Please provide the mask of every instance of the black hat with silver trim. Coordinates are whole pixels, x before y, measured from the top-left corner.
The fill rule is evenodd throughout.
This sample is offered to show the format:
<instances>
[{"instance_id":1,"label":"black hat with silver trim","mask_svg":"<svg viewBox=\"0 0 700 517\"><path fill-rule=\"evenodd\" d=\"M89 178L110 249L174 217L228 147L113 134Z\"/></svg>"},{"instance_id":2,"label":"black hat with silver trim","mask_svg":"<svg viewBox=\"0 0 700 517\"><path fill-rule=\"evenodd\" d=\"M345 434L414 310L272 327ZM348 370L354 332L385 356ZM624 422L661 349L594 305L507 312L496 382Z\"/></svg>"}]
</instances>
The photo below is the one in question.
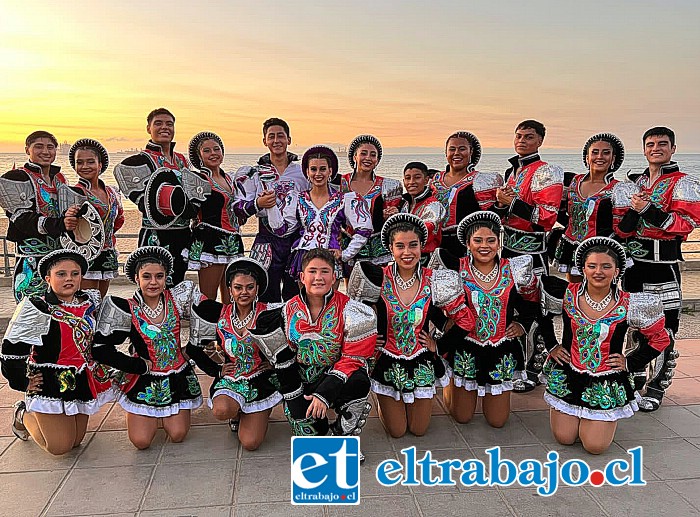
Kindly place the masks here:
<instances>
[{"instance_id":1,"label":"black hat with silver trim","mask_svg":"<svg viewBox=\"0 0 700 517\"><path fill-rule=\"evenodd\" d=\"M88 148L94 150L100 160L101 166L100 174L104 173L107 169L109 164L109 155L105 147L101 143L96 140L88 138L84 138L77 141L71 146L68 154L69 162L72 168L77 171L76 169L75 158L77 151L83 148Z\"/></svg>"},{"instance_id":2,"label":"black hat with silver trim","mask_svg":"<svg viewBox=\"0 0 700 517\"><path fill-rule=\"evenodd\" d=\"M575 265L578 270L583 273L584 269L584 261L589 249L598 246L604 246L611 250L618 258L619 276L621 277L624 273L626 269L626 261L627 257L624 248L619 242L607 237L598 236L596 237L591 237L582 241L578 247L575 254Z\"/></svg>"},{"instance_id":3,"label":"black hat with silver trim","mask_svg":"<svg viewBox=\"0 0 700 517\"><path fill-rule=\"evenodd\" d=\"M624 160L625 152L624 146L621 140L615 135L611 133L600 133L590 137L584 145L582 152L583 160L584 164L590 169L587 158L588 150L592 144L599 141L603 141L608 143L612 146L615 159L614 163L610 167L609 172L615 172L620 168Z\"/></svg>"},{"instance_id":4,"label":"black hat with silver trim","mask_svg":"<svg viewBox=\"0 0 700 517\"><path fill-rule=\"evenodd\" d=\"M74 251L62 249L51 251L43 257L42 257L38 264L38 269L39 273L42 278L46 277L51 267L58 262L64 260L71 260L78 264L81 270L81 274L83 275L87 272L88 266L87 260L80 254Z\"/></svg>"},{"instance_id":5,"label":"black hat with silver trim","mask_svg":"<svg viewBox=\"0 0 700 517\"><path fill-rule=\"evenodd\" d=\"M473 133L464 130L460 130L450 135L446 141L446 146L450 139L455 138L463 138L469 141L471 146L471 156L470 165L476 166L480 160L482 153L482 148L479 139Z\"/></svg>"},{"instance_id":6,"label":"black hat with silver trim","mask_svg":"<svg viewBox=\"0 0 700 517\"><path fill-rule=\"evenodd\" d=\"M201 158L199 152L199 147L200 143L206 140L215 140L221 148L222 156L225 151L222 139L216 134L212 132L205 131L197 134L190 140L188 151L189 159L193 167L201 170L202 166Z\"/></svg>"},{"instance_id":7,"label":"black hat with silver trim","mask_svg":"<svg viewBox=\"0 0 700 517\"><path fill-rule=\"evenodd\" d=\"M428 231L424 222L416 215L408 213L397 213L388 218L382 227L380 235L382 244L386 250L390 250L390 236L393 229L398 226L407 224L413 227L420 239L421 247L425 247L428 236Z\"/></svg>"},{"instance_id":8,"label":"black hat with silver trim","mask_svg":"<svg viewBox=\"0 0 700 517\"><path fill-rule=\"evenodd\" d=\"M477 223L484 222L488 222L497 225L499 237L502 226L501 217L493 211L483 210L485 211L478 211L468 215L461 220L457 228L457 237L459 241L463 246L468 247L467 233L470 227Z\"/></svg>"},{"instance_id":9,"label":"black hat with silver trim","mask_svg":"<svg viewBox=\"0 0 700 517\"><path fill-rule=\"evenodd\" d=\"M267 272L261 263L254 259L246 257L240 257L232 260L226 268L225 273L226 285L230 286L231 281L237 272L253 273L258 285L258 295L260 296L266 291L268 283L268 277Z\"/></svg>"},{"instance_id":10,"label":"black hat with silver trim","mask_svg":"<svg viewBox=\"0 0 700 517\"><path fill-rule=\"evenodd\" d=\"M357 167L353 156L361 144L372 144L377 150L377 161L380 162L382 157L382 146L378 139L372 135L366 134L364 135L359 135L353 139L348 148L348 158L350 166L354 169Z\"/></svg>"},{"instance_id":11,"label":"black hat with silver trim","mask_svg":"<svg viewBox=\"0 0 700 517\"><path fill-rule=\"evenodd\" d=\"M135 283L136 272L140 263L147 261L152 262L154 261L162 264L165 269L166 276L170 275L173 270L173 258L169 251L162 247L158 246L146 246L137 249L127 257L124 267L125 274L129 280Z\"/></svg>"}]
</instances>

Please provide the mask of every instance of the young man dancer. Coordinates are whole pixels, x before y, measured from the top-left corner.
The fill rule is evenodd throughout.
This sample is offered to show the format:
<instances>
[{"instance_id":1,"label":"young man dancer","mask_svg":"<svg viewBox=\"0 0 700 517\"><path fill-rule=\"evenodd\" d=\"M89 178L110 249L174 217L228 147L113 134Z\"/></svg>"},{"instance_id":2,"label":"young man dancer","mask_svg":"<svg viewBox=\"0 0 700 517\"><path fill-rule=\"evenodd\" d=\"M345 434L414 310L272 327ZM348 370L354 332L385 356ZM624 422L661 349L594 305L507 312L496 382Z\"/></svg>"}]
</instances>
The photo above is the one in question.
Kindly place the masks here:
<instances>
[{"instance_id":1,"label":"young man dancer","mask_svg":"<svg viewBox=\"0 0 700 517\"><path fill-rule=\"evenodd\" d=\"M630 292L647 292L659 294L663 302L666 327L672 339L671 343L657 359L647 383L646 394L638 404L641 411L654 411L659 408L666 389L671 383L679 353L674 350L673 336L678 332L682 297L681 286L681 274L678 263L682 259L681 244L693 230L700 225L700 182L694 177L680 171L678 164L671 159L676 150L674 131L666 127L654 127L645 132L642 139L644 154L649 166L642 174L630 174L629 179L634 183L624 182L618 183L613 191L613 215L621 216L617 230L618 235L624 238L626 247L633 263L622 278L624 290ZM641 389L646 381L646 372L634 372L636 388Z\"/></svg>"},{"instance_id":2,"label":"young man dancer","mask_svg":"<svg viewBox=\"0 0 700 517\"><path fill-rule=\"evenodd\" d=\"M258 232L249 256L257 260L267 268L269 277L269 287L260 300L264 302L277 302L290 299L299 292L295 280L286 272L288 258L293 244L298 237L299 229L294 229L288 235L280 236L275 235L268 223L266 210L276 205L283 211L288 193L293 190L301 192L309 189L310 185L301 168L298 156L286 150L291 143L289 126L284 120L277 118L270 118L263 123L263 143L270 152L260 157L256 166L246 166L239 169L236 174L237 193L236 210L244 219L256 215L258 219Z\"/></svg>"},{"instance_id":3,"label":"young man dancer","mask_svg":"<svg viewBox=\"0 0 700 517\"><path fill-rule=\"evenodd\" d=\"M538 151L543 142L546 130L543 124L534 120L527 120L520 123L515 130L514 147L517 154L509 160L511 166L505 172L505 186L497 190L497 202L493 210L502 216L504 233L503 248L503 258L509 258L524 255L532 255L535 275L546 276L550 273L546 245L546 234L552 230L556 220L563 193L563 172L560 167L546 163L540 158ZM520 392L531 391L539 383L538 379L546 354L545 345L531 335L528 339L527 362L526 368L528 379L514 382L514 390ZM554 332L551 316L538 318L540 333L553 336Z\"/></svg>"}]
</instances>

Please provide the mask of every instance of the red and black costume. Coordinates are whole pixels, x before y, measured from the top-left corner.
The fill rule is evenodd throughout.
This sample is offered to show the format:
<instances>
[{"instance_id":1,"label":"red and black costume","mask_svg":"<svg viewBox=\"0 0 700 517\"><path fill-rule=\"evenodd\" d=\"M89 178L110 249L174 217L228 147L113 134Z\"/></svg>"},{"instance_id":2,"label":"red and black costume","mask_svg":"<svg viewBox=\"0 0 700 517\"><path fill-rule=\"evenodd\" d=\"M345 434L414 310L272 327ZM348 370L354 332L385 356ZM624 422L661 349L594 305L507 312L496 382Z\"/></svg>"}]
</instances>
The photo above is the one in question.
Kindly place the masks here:
<instances>
[{"instance_id":1,"label":"red and black costume","mask_svg":"<svg viewBox=\"0 0 700 517\"><path fill-rule=\"evenodd\" d=\"M443 206L438 200L430 186L427 186L423 192L413 198L409 193L403 194L401 203L399 209L400 212L413 214L419 217L425 224L428 231L427 241L421 252L422 256L422 262L427 263L428 256L441 244L442 238L442 227L446 212Z\"/></svg>"},{"instance_id":2,"label":"red and black costume","mask_svg":"<svg viewBox=\"0 0 700 517\"><path fill-rule=\"evenodd\" d=\"M613 209L617 222L616 232L623 241L628 254L633 263L623 278L623 288L631 293L645 292L659 295L663 303L666 327L675 335L678 331L682 299L681 274L678 262L682 260L681 245L692 231L700 225L700 182L694 177L680 171L676 163L672 162L661 167L660 175L653 184L649 184L650 174L648 168L642 173L628 176L633 183L621 182L616 185L613 194ZM666 389L670 384L678 354L671 345L664 352L661 365L657 364L647 386L647 396L660 402ZM650 202L640 214L631 208L631 196L639 191L650 195ZM638 388L643 381L644 374L639 372Z\"/></svg>"},{"instance_id":3,"label":"red and black costume","mask_svg":"<svg viewBox=\"0 0 700 517\"><path fill-rule=\"evenodd\" d=\"M51 164L49 172L50 183L44 181L41 166L28 161L24 166L5 173L0 180L0 205L4 209L9 220L7 235L7 239L16 243L17 258L13 278L14 300L18 302L26 296L41 296L46 293L47 285L39 275L37 269L39 260L50 252L61 248L59 237L65 230L64 220L58 204L57 186L66 181L58 166Z\"/></svg>"}]
</instances>

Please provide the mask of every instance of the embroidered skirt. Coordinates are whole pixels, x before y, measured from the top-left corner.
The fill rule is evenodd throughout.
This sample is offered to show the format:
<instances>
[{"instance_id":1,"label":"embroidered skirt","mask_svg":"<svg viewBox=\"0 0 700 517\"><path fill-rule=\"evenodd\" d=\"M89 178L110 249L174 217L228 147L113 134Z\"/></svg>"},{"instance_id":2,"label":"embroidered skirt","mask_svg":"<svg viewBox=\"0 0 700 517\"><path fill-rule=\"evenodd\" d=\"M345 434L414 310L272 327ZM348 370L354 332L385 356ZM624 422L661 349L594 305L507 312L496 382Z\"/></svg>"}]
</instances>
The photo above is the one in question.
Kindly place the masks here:
<instances>
[{"instance_id":1,"label":"embroidered skirt","mask_svg":"<svg viewBox=\"0 0 700 517\"><path fill-rule=\"evenodd\" d=\"M227 231L205 223L199 223L192 231L192 236L190 246L182 251L182 255L188 262L188 270L198 270L213 264L228 264L232 259L244 255L244 246L240 234Z\"/></svg>"},{"instance_id":2,"label":"embroidered skirt","mask_svg":"<svg viewBox=\"0 0 700 517\"><path fill-rule=\"evenodd\" d=\"M88 270L83 278L89 280L110 280L116 278L118 275L118 254L115 248L103 250L94 260L90 262Z\"/></svg>"},{"instance_id":3,"label":"embroidered skirt","mask_svg":"<svg viewBox=\"0 0 700 517\"><path fill-rule=\"evenodd\" d=\"M483 396L487 394L498 395L513 389L513 381L527 378L525 371L523 349L518 339L504 339L495 344L485 343L478 343L471 339L465 339L446 355L454 385L463 388L468 391L478 391L478 396Z\"/></svg>"},{"instance_id":4,"label":"embroidered skirt","mask_svg":"<svg viewBox=\"0 0 700 517\"><path fill-rule=\"evenodd\" d=\"M613 421L631 417L638 408L633 387L630 382L628 373L623 371L612 371L604 375L595 376L575 370L568 364L560 365L549 357L543 368L543 372L547 379L546 388L544 399L553 408L563 413L585 419L603 421Z\"/></svg>"},{"instance_id":5,"label":"embroidered skirt","mask_svg":"<svg viewBox=\"0 0 700 517\"><path fill-rule=\"evenodd\" d=\"M440 357L426 349L424 352L410 359L394 357L382 352L379 356L370 376L371 386L372 391L378 394L388 396L406 403L413 403L416 398L431 398L435 395L437 387L445 387L449 382L448 368L445 361Z\"/></svg>"},{"instance_id":6,"label":"embroidered skirt","mask_svg":"<svg viewBox=\"0 0 700 517\"><path fill-rule=\"evenodd\" d=\"M215 381L210 388L210 398L208 402L209 408L213 407L213 399L219 396L227 396L235 400L239 405L243 413L251 413L263 411L274 407L282 400L282 396L277 390L274 384L275 379L273 370L262 370L249 377L242 377L235 378L226 376Z\"/></svg>"}]
</instances>

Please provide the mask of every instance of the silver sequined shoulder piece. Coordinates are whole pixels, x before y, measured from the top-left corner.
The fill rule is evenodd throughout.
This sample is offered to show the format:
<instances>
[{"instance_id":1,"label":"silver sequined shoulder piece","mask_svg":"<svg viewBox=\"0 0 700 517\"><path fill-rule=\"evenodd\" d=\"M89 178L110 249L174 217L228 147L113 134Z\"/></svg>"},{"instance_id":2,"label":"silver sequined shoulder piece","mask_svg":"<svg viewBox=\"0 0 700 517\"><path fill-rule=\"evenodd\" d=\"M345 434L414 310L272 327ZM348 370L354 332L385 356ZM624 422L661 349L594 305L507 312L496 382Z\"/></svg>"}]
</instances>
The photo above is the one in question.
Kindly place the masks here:
<instances>
[{"instance_id":1,"label":"silver sequined shoulder piece","mask_svg":"<svg viewBox=\"0 0 700 517\"><path fill-rule=\"evenodd\" d=\"M34 346L42 346L42 337L48 333L51 321L51 316L38 308L31 302L29 298L24 298L16 308L9 323L4 339L11 343L25 343Z\"/></svg>"},{"instance_id":2,"label":"silver sequined shoulder piece","mask_svg":"<svg viewBox=\"0 0 700 517\"><path fill-rule=\"evenodd\" d=\"M123 310L114 303L112 296L107 296L102 303L99 316L96 327L96 331L103 335L107 336L116 331L128 332L131 328L132 317L130 313Z\"/></svg>"},{"instance_id":3,"label":"silver sequined shoulder piece","mask_svg":"<svg viewBox=\"0 0 700 517\"><path fill-rule=\"evenodd\" d=\"M13 213L19 210L24 210L31 209L33 206L35 195L33 183L28 179L25 181L16 181L0 177L0 206L9 213Z\"/></svg>"},{"instance_id":4,"label":"silver sequined shoulder piece","mask_svg":"<svg viewBox=\"0 0 700 517\"><path fill-rule=\"evenodd\" d=\"M630 293L627 317L627 320L631 328L637 328L641 329L649 327L658 321L664 316L662 299L657 295L652 293L639 292L641 293Z\"/></svg>"},{"instance_id":5,"label":"silver sequined shoulder piece","mask_svg":"<svg viewBox=\"0 0 700 517\"><path fill-rule=\"evenodd\" d=\"M550 186L558 184L563 184L564 176L563 170L560 166L552 164L545 164L536 170L533 176L531 184L531 189L534 193L540 191Z\"/></svg>"},{"instance_id":6,"label":"silver sequined shoulder piece","mask_svg":"<svg viewBox=\"0 0 700 517\"><path fill-rule=\"evenodd\" d=\"M193 282L189 280L184 280L170 290L180 317L185 319L189 319L191 311L192 304L198 304L201 298L201 293L197 285Z\"/></svg>"},{"instance_id":7,"label":"silver sequined shoulder piece","mask_svg":"<svg viewBox=\"0 0 700 517\"><path fill-rule=\"evenodd\" d=\"M87 289L83 291L90 301L95 307L98 311L102 303L102 297L100 291L96 289Z\"/></svg>"},{"instance_id":8,"label":"silver sequined shoulder piece","mask_svg":"<svg viewBox=\"0 0 700 517\"><path fill-rule=\"evenodd\" d=\"M362 339L377 332L377 323L376 316L372 308L360 302L353 300L349 300L346 305L343 312L345 324L345 335L347 340L354 341Z\"/></svg>"},{"instance_id":9,"label":"silver sequined shoulder piece","mask_svg":"<svg viewBox=\"0 0 700 517\"><path fill-rule=\"evenodd\" d=\"M373 303L377 302L379 298L381 290L381 285L377 285L370 281L365 274L360 263L356 263L353 268L348 282L347 293L351 299Z\"/></svg>"},{"instance_id":10,"label":"silver sequined shoulder piece","mask_svg":"<svg viewBox=\"0 0 700 517\"><path fill-rule=\"evenodd\" d=\"M696 202L700 201L700 181L696 178L689 175L684 175L675 184L673 192L673 199L677 201Z\"/></svg>"},{"instance_id":11,"label":"silver sequined shoulder piece","mask_svg":"<svg viewBox=\"0 0 700 517\"><path fill-rule=\"evenodd\" d=\"M211 193L211 184L205 179L198 174L186 168L181 171L181 181L183 189L188 199L192 200L192 199L204 202Z\"/></svg>"},{"instance_id":12,"label":"silver sequined shoulder piece","mask_svg":"<svg viewBox=\"0 0 700 517\"><path fill-rule=\"evenodd\" d=\"M622 181L617 183L613 187L611 197L613 206L620 208L631 207L631 199L633 195L640 192L640 186L630 181Z\"/></svg>"},{"instance_id":13,"label":"silver sequined shoulder piece","mask_svg":"<svg viewBox=\"0 0 700 517\"><path fill-rule=\"evenodd\" d=\"M283 326L272 329L269 333L259 333L257 329L251 329L250 335L253 341L272 365L277 365L277 354L288 346L288 343L284 328L289 328L285 319ZM268 304L265 313L272 310L281 311L283 319L285 314L284 303L276 303L272 304Z\"/></svg>"},{"instance_id":14,"label":"silver sequined shoulder piece","mask_svg":"<svg viewBox=\"0 0 700 517\"><path fill-rule=\"evenodd\" d=\"M190 332L189 343L195 346L204 347L208 342L216 340L217 336L217 322L212 322L208 321L199 315L196 310L192 310L190 317Z\"/></svg>"},{"instance_id":15,"label":"silver sequined shoulder piece","mask_svg":"<svg viewBox=\"0 0 700 517\"><path fill-rule=\"evenodd\" d=\"M442 260L440 253L441 248L436 248L431 254L429 261L427 265L427 268L435 270L438 269L444 269L447 267Z\"/></svg>"},{"instance_id":16,"label":"silver sequined shoulder piece","mask_svg":"<svg viewBox=\"0 0 700 517\"><path fill-rule=\"evenodd\" d=\"M442 204L438 201L434 201L422 207L421 214L421 219L425 222L429 222L435 224L436 226L444 219L446 211Z\"/></svg>"},{"instance_id":17,"label":"silver sequined shoulder piece","mask_svg":"<svg viewBox=\"0 0 700 517\"><path fill-rule=\"evenodd\" d=\"M460 280L460 276L457 272L447 269L434 269L432 275L431 282L432 300L437 307L443 307L452 301L460 295L464 293L464 289Z\"/></svg>"},{"instance_id":18,"label":"silver sequined shoulder piece","mask_svg":"<svg viewBox=\"0 0 700 517\"><path fill-rule=\"evenodd\" d=\"M143 192L153 172L146 164L136 166L132 166L121 164L117 164L114 169L113 174L116 181L122 194L128 196L133 192Z\"/></svg>"},{"instance_id":19,"label":"silver sequined shoulder piece","mask_svg":"<svg viewBox=\"0 0 700 517\"><path fill-rule=\"evenodd\" d=\"M384 177L382 184L382 197L392 199L401 197L403 192L403 187L401 183L397 180L390 178Z\"/></svg>"},{"instance_id":20,"label":"silver sequined shoulder piece","mask_svg":"<svg viewBox=\"0 0 700 517\"><path fill-rule=\"evenodd\" d=\"M521 255L523 256L514 257L507 259L511 267L511 274L517 286L526 286L532 282L532 277L534 276L533 269L533 259L531 255Z\"/></svg>"},{"instance_id":21,"label":"silver sequined shoulder piece","mask_svg":"<svg viewBox=\"0 0 700 517\"><path fill-rule=\"evenodd\" d=\"M480 172L475 175L473 182L473 191L478 192L492 190L503 186L504 182L502 177L499 173L493 172Z\"/></svg>"}]
</instances>

